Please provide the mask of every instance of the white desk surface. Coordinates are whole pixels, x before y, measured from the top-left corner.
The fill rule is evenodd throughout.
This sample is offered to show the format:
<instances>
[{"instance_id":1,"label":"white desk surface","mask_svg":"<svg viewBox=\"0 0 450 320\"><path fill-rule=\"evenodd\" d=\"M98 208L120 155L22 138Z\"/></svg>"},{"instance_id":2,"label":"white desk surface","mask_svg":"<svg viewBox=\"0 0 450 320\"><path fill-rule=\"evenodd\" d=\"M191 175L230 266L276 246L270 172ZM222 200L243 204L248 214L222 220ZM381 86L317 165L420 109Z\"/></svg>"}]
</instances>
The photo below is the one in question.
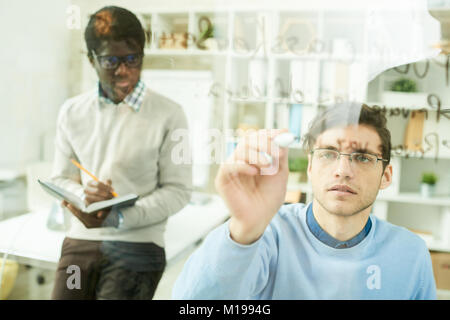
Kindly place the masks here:
<instances>
[{"instance_id":1,"label":"white desk surface","mask_svg":"<svg viewBox=\"0 0 450 320\"><path fill-rule=\"evenodd\" d=\"M65 236L64 232L60 231L54 231L47 228L47 220L50 210L47 210L29 213L5 220L0 221L0 257L3 257L3 253L7 252L12 259L16 259L19 263L28 264L37 267L52 269L56 269L59 260L62 243ZM187 248L202 239L214 228L225 221L229 216L228 211L222 200L217 196L212 196L210 201L203 205L199 205L189 204L179 212L169 218L167 225L165 235L166 247L166 258L168 262Z\"/></svg>"}]
</instances>

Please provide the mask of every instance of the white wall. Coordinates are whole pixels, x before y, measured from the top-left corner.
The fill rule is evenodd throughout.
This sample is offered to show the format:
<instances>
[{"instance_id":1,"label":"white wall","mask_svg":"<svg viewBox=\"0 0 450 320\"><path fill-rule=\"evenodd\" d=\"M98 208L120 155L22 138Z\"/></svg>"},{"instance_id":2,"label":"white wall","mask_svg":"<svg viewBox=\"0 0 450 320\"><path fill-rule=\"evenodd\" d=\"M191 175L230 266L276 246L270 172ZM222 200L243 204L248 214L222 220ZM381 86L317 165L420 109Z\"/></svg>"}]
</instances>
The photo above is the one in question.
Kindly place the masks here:
<instances>
[{"instance_id":1,"label":"white wall","mask_svg":"<svg viewBox=\"0 0 450 320\"><path fill-rule=\"evenodd\" d=\"M38 161L42 156L40 141L45 133L54 127L57 112L63 101L67 98L68 80L68 58L70 53L68 48L70 31L66 26L66 10L69 5L70 0L43 0L39 1L19 0L12 1L0 0L0 29L2 33L2 41L0 57L0 94L1 98L0 111L0 168L7 168L23 170L27 163Z\"/></svg>"}]
</instances>

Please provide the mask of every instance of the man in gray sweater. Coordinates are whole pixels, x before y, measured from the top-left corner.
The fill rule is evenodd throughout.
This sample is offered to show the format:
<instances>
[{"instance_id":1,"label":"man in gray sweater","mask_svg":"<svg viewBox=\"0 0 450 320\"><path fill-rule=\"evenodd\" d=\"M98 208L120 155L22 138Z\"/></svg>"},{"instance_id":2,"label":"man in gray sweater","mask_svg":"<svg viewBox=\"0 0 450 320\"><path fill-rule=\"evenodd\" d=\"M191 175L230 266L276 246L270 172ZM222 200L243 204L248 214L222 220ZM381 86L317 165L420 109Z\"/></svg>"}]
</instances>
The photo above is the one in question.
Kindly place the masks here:
<instances>
[{"instance_id":1,"label":"man in gray sweater","mask_svg":"<svg viewBox=\"0 0 450 320\"><path fill-rule=\"evenodd\" d=\"M98 75L99 83L97 88L68 100L62 105L58 118L54 165L52 177L54 183L82 197L87 204L112 198L114 193L121 195L132 193L139 195L139 199L133 207L100 211L94 214L86 214L66 202L62 203L73 215L63 244L52 299L152 299L165 267L164 232L168 217L182 209L190 199L192 171L189 160L177 165L172 159L172 149L178 143L171 138L174 130L187 128L187 122L181 107L172 101L148 89L140 79L142 66L145 37L142 27L135 15L126 9L115 7L104 7L91 16L85 31L85 37L89 60ZM68 286L71 274L67 271L75 269L80 271L80 286ZM71 163L72 158L99 178L100 182L95 181Z\"/></svg>"}]
</instances>

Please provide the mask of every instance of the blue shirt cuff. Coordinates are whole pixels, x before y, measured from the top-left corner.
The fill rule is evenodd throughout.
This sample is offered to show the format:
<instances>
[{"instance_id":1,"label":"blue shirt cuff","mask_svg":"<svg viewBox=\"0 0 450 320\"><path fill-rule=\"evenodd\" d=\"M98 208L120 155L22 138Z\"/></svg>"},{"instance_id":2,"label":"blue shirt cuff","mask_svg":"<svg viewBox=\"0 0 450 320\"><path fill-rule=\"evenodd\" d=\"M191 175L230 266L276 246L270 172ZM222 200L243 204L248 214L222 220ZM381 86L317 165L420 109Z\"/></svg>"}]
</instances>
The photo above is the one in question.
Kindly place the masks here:
<instances>
[{"instance_id":1,"label":"blue shirt cuff","mask_svg":"<svg viewBox=\"0 0 450 320\"><path fill-rule=\"evenodd\" d=\"M123 216L122 212L118 209L116 209L118 217L118 224L117 228L120 228L122 226L123 222Z\"/></svg>"},{"instance_id":2,"label":"blue shirt cuff","mask_svg":"<svg viewBox=\"0 0 450 320\"><path fill-rule=\"evenodd\" d=\"M123 215L119 209L113 207L107 217L104 221L102 226L105 227L110 227L119 228L122 226L123 222Z\"/></svg>"}]
</instances>

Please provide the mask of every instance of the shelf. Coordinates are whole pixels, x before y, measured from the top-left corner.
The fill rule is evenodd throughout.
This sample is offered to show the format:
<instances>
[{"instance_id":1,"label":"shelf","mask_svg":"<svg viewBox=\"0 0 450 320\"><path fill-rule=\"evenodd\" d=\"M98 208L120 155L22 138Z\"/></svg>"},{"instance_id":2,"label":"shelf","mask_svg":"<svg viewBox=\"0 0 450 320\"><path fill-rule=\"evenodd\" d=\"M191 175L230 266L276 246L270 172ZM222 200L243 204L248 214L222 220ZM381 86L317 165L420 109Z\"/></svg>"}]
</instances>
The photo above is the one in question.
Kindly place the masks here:
<instances>
[{"instance_id":1,"label":"shelf","mask_svg":"<svg viewBox=\"0 0 450 320\"><path fill-rule=\"evenodd\" d=\"M400 193L396 195L381 194L377 196L377 200L382 201L399 202L403 203L416 204L430 205L439 206L450 206L450 197L438 196L440 197L431 197L429 198L423 197L418 193Z\"/></svg>"},{"instance_id":2,"label":"shelf","mask_svg":"<svg viewBox=\"0 0 450 320\"><path fill-rule=\"evenodd\" d=\"M265 97L257 98L256 97L240 98L232 97L234 98L230 98L231 103L232 102L243 103L265 103L270 100L269 99Z\"/></svg>"},{"instance_id":3,"label":"shelf","mask_svg":"<svg viewBox=\"0 0 450 320\"><path fill-rule=\"evenodd\" d=\"M423 109L427 110L427 112L437 112L437 109L431 108L427 105L426 105L422 107L409 105L407 104L401 105L397 105L387 104L383 102L379 101L376 101L372 102L366 102L367 106L372 106L376 105L382 108L384 107L389 110L390 109L399 109L415 111L419 111ZM441 106L441 113L445 110L450 110L450 106Z\"/></svg>"},{"instance_id":4,"label":"shelf","mask_svg":"<svg viewBox=\"0 0 450 320\"><path fill-rule=\"evenodd\" d=\"M334 57L327 54L311 54L299 55L291 53L285 53L279 54L269 53L265 54L249 50L249 53L242 53L226 51L192 49L159 49L145 48L144 51L145 55L151 56L168 55L203 56L228 56L239 59L265 59L294 60L310 60L319 61L350 62L343 57ZM363 61L355 58L354 62Z\"/></svg>"},{"instance_id":5,"label":"shelf","mask_svg":"<svg viewBox=\"0 0 450 320\"><path fill-rule=\"evenodd\" d=\"M450 197L433 197L427 198L423 197L418 193L401 193L397 195L383 195L381 194L377 196L376 200L380 201L399 202L413 204L419 204L439 206L450 206ZM292 191L299 189L304 190L305 188L309 191L312 191L311 187L309 183L288 183L288 189Z\"/></svg>"},{"instance_id":6,"label":"shelf","mask_svg":"<svg viewBox=\"0 0 450 320\"><path fill-rule=\"evenodd\" d=\"M439 241L433 241L426 244L429 250L433 251L437 251L441 252L450 253L450 246L443 243Z\"/></svg>"},{"instance_id":7,"label":"shelf","mask_svg":"<svg viewBox=\"0 0 450 320\"><path fill-rule=\"evenodd\" d=\"M221 56L225 56L229 53L226 51L214 51L210 50L188 49L148 49L148 48L144 50L145 55L150 56L159 56L163 55L170 56Z\"/></svg>"},{"instance_id":8,"label":"shelf","mask_svg":"<svg viewBox=\"0 0 450 320\"><path fill-rule=\"evenodd\" d=\"M267 56L276 59L281 60L285 59L290 60L305 60L324 61L331 62L348 63L353 64L351 63L363 62L369 59L361 55L348 56L346 55L338 55L330 53L318 53L316 54L312 53L308 53L302 54L290 52L277 53L269 52Z\"/></svg>"},{"instance_id":9,"label":"shelf","mask_svg":"<svg viewBox=\"0 0 450 320\"><path fill-rule=\"evenodd\" d=\"M320 103L312 102L301 102L297 101L287 98L273 98L270 100L274 102L272 103L281 104L300 104L303 106L318 106L319 104Z\"/></svg>"},{"instance_id":10,"label":"shelf","mask_svg":"<svg viewBox=\"0 0 450 320\"><path fill-rule=\"evenodd\" d=\"M406 159L417 159L428 160L432 160L436 159L436 156L430 153L418 156L418 151L409 151L407 150L402 152L406 153L410 153L410 155L406 155L402 154L401 155L393 153L391 155L391 160L393 156L394 157ZM443 155L445 156L439 155L437 158L439 162L439 160L450 160L450 155Z\"/></svg>"}]
</instances>

